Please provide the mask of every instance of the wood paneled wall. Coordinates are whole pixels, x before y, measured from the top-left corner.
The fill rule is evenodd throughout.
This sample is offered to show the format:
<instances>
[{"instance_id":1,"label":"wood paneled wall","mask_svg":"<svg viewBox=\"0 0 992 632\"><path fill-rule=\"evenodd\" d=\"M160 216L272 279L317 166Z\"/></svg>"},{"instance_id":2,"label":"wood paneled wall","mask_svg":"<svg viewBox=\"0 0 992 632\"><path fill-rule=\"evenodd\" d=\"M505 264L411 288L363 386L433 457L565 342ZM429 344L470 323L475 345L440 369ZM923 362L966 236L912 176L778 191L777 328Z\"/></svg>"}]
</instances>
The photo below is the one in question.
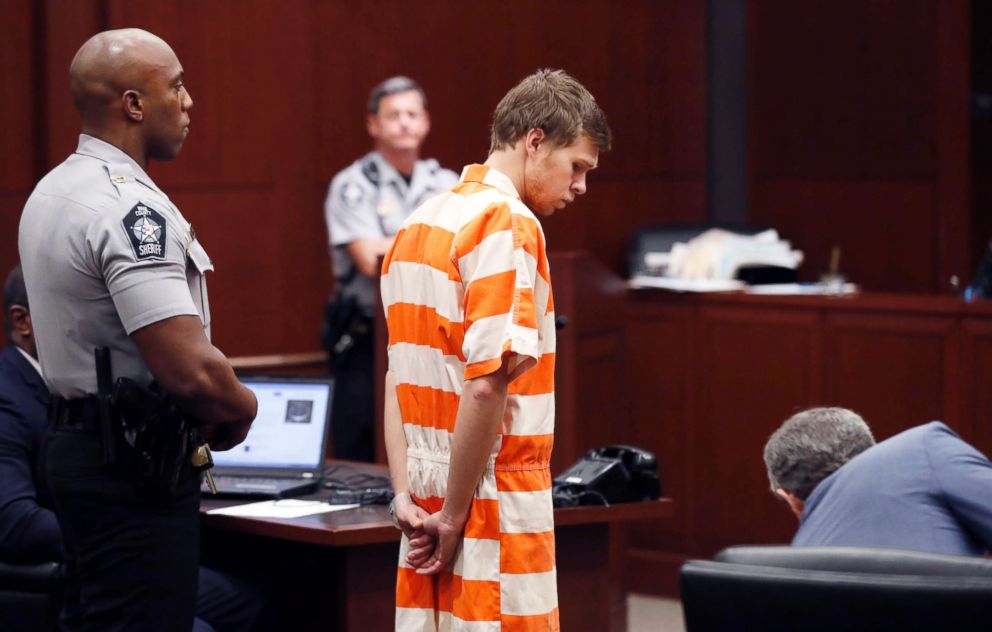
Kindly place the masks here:
<instances>
[{"instance_id":1,"label":"wood paneled wall","mask_svg":"<svg viewBox=\"0 0 992 632\"><path fill-rule=\"evenodd\" d=\"M985 387L992 375L992 304L967 304L953 297L886 294L868 294L846 298L727 295L678 295L642 290L628 293L624 383L632 406L631 442L657 453L665 495L675 500L675 519L635 526L630 533L628 587L675 595L679 565L688 557L708 558L724 547L739 544L788 543L798 525L786 507L770 493L761 451L770 434L789 416L810 406L844 406L863 415L878 441L930 420L942 420L985 454L992 454L992 398Z\"/></svg>"},{"instance_id":2,"label":"wood paneled wall","mask_svg":"<svg viewBox=\"0 0 992 632\"><path fill-rule=\"evenodd\" d=\"M587 249L619 273L630 232L643 224L704 219L705 117L704 3L695 0L623 2L553 0L531 3L376 0L342 1L198 0L0 0L0 57L4 62L0 85L0 269L7 270L16 260L16 228L23 203L37 179L75 148L78 124L68 96L66 72L73 54L87 37L102 29L139 25L171 43L183 64L194 103L190 136L180 158L169 164L154 164L149 171L194 224L217 269L209 280L216 342L228 354L247 355L315 350L323 301L332 289L322 205L331 176L370 148L364 125L364 107L370 87L391 74L406 73L424 84L434 126L424 152L454 169L486 157L490 114L501 96L520 78L540 67L564 67L585 83L601 102L615 132L615 151L601 158L601 168L590 177L590 194L545 223L552 249Z\"/></svg>"},{"instance_id":3,"label":"wood paneled wall","mask_svg":"<svg viewBox=\"0 0 992 632\"><path fill-rule=\"evenodd\" d=\"M584 199L545 222L552 250L586 249L619 274L630 232L647 224L705 220L705 3L701 0L518 3L378 0L336 1L196 0L0 0L0 57L5 61L0 83L0 267L5 270L16 260L16 225L22 203L36 180L74 148L77 124L64 81L69 59L82 41L99 29L133 25L147 28L171 41L186 68L195 105L191 135L181 158L151 171L193 221L218 266L211 284L220 347L238 355L315 349L322 302L332 287L321 206L329 178L369 148L362 119L367 91L381 78L401 72L418 78L428 91L434 127L425 151L453 169L486 156L490 112L507 87L538 66L564 66L586 83L602 102L616 133L615 151L604 157ZM952 273L966 283L983 236L988 224L969 210L969 4L967 0L755 1L748 4L747 41L749 221L775 227L808 255L801 274L814 279L826 266L832 244L843 248L842 267L854 280L872 289L923 291L944 290Z\"/></svg>"},{"instance_id":4,"label":"wood paneled wall","mask_svg":"<svg viewBox=\"0 0 992 632\"><path fill-rule=\"evenodd\" d=\"M814 279L827 268L832 245L842 247L842 268L854 281L872 289L927 292L950 289L949 278L955 274L965 283L972 272L972 248L969 242L969 3L965 0L815 0L807 2L757 0L748 4L749 168L749 216L755 223L773 226L807 254L803 275Z\"/></svg>"}]
</instances>

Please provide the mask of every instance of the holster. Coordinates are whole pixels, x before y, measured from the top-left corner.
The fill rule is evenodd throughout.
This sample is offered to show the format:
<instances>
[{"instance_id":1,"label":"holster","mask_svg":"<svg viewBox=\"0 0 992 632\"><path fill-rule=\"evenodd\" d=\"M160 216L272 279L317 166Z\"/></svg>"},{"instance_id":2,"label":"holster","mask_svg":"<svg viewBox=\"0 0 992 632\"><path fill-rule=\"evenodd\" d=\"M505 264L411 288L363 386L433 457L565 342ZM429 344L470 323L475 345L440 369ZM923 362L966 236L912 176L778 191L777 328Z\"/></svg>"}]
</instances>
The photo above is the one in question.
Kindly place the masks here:
<instances>
[{"instance_id":1,"label":"holster","mask_svg":"<svg viewBox=\"0 0 992 632\"><path fill-rule=\"evenodd\" d=\"M124 450L130 452L139 486L152 493L164 495L174 495L183 483L203 469L194 467L191 462L192 452L203 442L196 427L184 412L177 407L171 397L153 384L151 388L142 387L129 378L118 378L115 384L113 398L116 413L119 417Z\"/></svg>"},{"instance_id":2,"label":"holster","mask_svg":"<svg viewBox=\"0 0 992 632\"><path fill-rule=\"evenodd\" d=\"M327 350L332 366L340 364L354 346L357 337L366 333L370 326L370 319L364 315L355 296L343 296L339 294L328 300L325 309L325 323L322 339L323 346Z\"/></svg>"}]
</instances>

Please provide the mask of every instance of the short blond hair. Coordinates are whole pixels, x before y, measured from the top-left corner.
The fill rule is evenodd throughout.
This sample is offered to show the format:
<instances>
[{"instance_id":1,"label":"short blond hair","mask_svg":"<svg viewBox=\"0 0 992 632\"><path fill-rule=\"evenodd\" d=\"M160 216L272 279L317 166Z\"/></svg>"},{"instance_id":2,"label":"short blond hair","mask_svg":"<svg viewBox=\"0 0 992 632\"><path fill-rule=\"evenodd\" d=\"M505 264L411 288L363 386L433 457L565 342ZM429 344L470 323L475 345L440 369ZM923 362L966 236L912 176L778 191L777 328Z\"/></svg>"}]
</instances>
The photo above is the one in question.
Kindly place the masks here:
<instances>
[{"instance_id":1,"label":"short blond hair","mask_svg":"<svg viewBox=\"0 0 992 632\"><path fill-rule=\"evenodd\" d=\"M579 82L563 70L542 69L526 77L506 94L497 106L493 116L490 153L511 147L531 129L541 129L555 148L569 145L575 142L581 134L587 136L600 151L609 151L612 141L612 135L604 114L589 91Z\"/></svg>"}]
</instances>

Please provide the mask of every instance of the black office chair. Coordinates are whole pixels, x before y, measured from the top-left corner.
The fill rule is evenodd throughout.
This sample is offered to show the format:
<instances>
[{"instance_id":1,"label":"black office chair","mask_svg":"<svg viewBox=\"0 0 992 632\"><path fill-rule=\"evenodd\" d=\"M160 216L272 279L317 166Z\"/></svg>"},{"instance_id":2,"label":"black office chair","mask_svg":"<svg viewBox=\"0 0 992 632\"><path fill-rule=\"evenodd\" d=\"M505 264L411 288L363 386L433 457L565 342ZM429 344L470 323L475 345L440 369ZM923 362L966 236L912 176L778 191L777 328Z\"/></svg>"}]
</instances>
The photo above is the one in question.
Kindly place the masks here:
<instances>
[{"instance_id":1,"label":"black office chair","mask_svg":"<svg viewBox=\"0 0 992 632\"><path fill-rule=\"evenodd\" d=\"M838 632L883 631L914 632L992 630L992 561L981 558L937 555L895 550L834 547L812 548L775 546L767 547L732 547L719 553L714 561L689 561L681 567L681 592L687 632L759 631L764 632Z\"/></svg>"},{"instance_id":2,"label":"black office chair","mask_svg":"<svg viewBox=\"0 0 992 632\"><path fill-rule=\"evenodd\" d=\"M61 601L61 595L63 583L63 573L61 563L51 562L37 564L17 565L0 562L0 630L7 632L31 632L57 630Z\"/></svg>"}]
</instances>

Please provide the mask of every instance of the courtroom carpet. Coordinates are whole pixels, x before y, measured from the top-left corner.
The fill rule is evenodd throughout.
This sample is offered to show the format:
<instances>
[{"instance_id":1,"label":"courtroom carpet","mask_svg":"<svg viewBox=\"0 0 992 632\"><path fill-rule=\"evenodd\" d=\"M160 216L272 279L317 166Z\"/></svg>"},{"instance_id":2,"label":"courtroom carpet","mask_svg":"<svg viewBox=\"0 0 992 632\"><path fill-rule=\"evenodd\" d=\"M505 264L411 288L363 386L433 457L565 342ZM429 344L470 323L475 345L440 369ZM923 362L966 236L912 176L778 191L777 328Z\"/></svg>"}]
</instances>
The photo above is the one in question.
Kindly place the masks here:
<instances>
[{"instance_id":1,"label":"courtroom carpet","mask_svg":"<svg viewBox=\"0 0 992 632\"><path fill-rule=\"evenodd\" d=\"M685 632L681 605L679 600L632 593L627 595L628 617L627 632Z\"/></svg>"}]
</instances>

